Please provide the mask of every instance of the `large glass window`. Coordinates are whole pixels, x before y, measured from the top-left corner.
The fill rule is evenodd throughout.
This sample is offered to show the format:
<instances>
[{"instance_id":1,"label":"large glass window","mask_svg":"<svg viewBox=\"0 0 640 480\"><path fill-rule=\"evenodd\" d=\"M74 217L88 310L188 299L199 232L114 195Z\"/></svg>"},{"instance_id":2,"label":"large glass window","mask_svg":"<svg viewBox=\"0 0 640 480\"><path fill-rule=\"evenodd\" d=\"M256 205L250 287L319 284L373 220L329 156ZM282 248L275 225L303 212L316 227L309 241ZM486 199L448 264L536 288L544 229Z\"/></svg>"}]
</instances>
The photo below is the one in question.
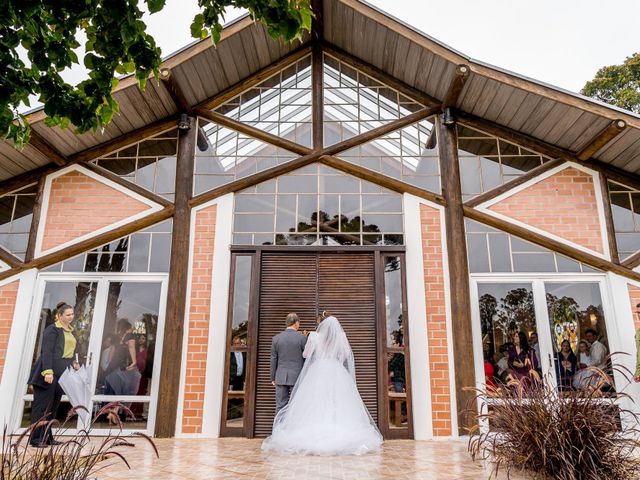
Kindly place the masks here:
<instances>
[{"instance_id":1,"label":"large glass window","mask_svg":"<svg viewBox=\"0 0 640 480\"><path fill-rule=\"evenodd\" d=\"M541 165L550 158L464 125L458 124L458 150L463 198L466 201L482 193L497 187Z\"/></svg>"},{"instance_id":2,"label":"large glass window","mask_svg":"<svg viewBox=\"0 0 640 480\"><path fill-rule=\"evenodd\" d=\"M195 160L194 196L235 180L251 175L291 160L297 156L289 151L265 143L237 132L202 119L198 119L199 132L203 133L197 144Z\"/></svg>"},{"instance_id":3,"label":"large glass window","mask_svg":"<svg viewBox=\"0 0 640 480\"><path fill-rule=\"evenodd\" d=\"M472 220L466 218L465 222L469 267L470 273L496 273L519 272L544 273L548 272L581 273L592 273L598 270L517 237Z\"/></svg>"},{"instance_id":4,"label":"large glass window","mask_svg":"<svg viewBox=\"0 0 640 480\"><path fill-rule=\"evenodd\" d=\"M640 190L634 189L615 182L609 181L608 184L614 224L617 247L620 260L624 260L634 253L640 250Z\"/></svg>"},{"instance_id":5,"label":"large glass window","mask_svg":"<svg viewBox=\"0 0 640 480\"><path fill-rule=\"evenodd\" d=\"M178 141L178 129L173 129L109 154L94 161L98 165L148 190L164 197L173 202L175 189L176 160Z\"/></svg>"},{"instance_id":6,"label":"large glass window","mask_svg":"<svg viewBox=\"0 0 640 480\"><path fill-rule=\"evenodd\" d=\"M615 392L612 376L608 382L588 367L596 367L608 374L612 375L611 353L600 282L588 280L567 281L561 279L507 280L494 280L483 279L474 283L477 293L477 311L480 324L480 339L476 339L477 344L482 343L485 383L489 387L507 383L511 379L520 379L535 369L543 381L551 380L560 393L575 390L590 389L597 386L604 396ZM518 358L517 346L528 353L521 358L530 360L530 366Z\"/></svg>"},{"instance_id":7,"label":"large glass window","mask_svg":"<svg viewBox=\"0 0 640 480\"><path fill-rule=\"evenodd\" d=\"M24 260L28 242L37 191L37 185L33 184L11 193L0 197L0 245L19 258Z\"/></svg>"},{"instance_id":8,"label":"large glass window","mask_svg":"<svg viewBox=\"0 0 640 480\"><path fill-rule=\"evenodd\" d=\"M311 106L312 102L311 83L311 56L307 56L259 84L217 108L217 112L267 132L290 140L305 146L311 147Z\"/></svg>"},{"instance_id":9,"label":"large glass window","mask_svg":"<svg viewBox=\"0 0 640 480\"><path fill-rule=\"evenodd\" d=\"M323 82L324 88L324 145L331 145L404 117L423 108L419 103L363 73L325 53Z\"/></svg>"},{"instance_id":10,"label":"large glass window","mask_svg":"<svg viewBox=\"0 0 640 480\"><path fill-rule=\"evenodd\" d=\"M439 161L432 120L425 120L388 134L339 154L340 157L350 162L378 172L435 193L441 193Z\"/></svg>"},{"instance_id":11,"label":"large glass window","mask_svg":"<svg viewBox=\"0 0 640 480\"><path fill-rule=\"evenodd\" d=\"M113 273L130 272L147 272L168 273L171 247L172 220L167 220L141 231L119 239L92 250L44 269L48 272L109 272Z\"/></svg>"},{"instance_id":12,"label":"large glass window","mask_svg":"<svg viewBox=\"0 0 640 480\"><path fill-rule=\"evenodd\" d=\"M315 164L245 190L235 195L234 226L233 243L255 245L394 245L403 244L403 213L402 195L384 189L377 185L359 179L322 165Z\"/></svg>"}]
</instances>

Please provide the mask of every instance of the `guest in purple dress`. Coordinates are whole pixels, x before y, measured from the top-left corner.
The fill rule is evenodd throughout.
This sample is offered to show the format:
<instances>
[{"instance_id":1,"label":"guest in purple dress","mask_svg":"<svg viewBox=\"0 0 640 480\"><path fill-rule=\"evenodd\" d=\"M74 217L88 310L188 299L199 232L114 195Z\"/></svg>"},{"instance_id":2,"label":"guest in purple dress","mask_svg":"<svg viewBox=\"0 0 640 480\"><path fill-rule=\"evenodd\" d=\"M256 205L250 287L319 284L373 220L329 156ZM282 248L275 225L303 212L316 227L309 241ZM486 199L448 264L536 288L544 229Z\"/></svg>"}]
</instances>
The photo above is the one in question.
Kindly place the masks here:
<instances>
[{"instance_id":1,"label":"guest in purple dress","mask_svg":"<svg viewBox=\"0 0 640 480\"><path fill-rule=\"evenodd\" d=\"M508 355L508 365L511 371L513 378L517 380L527 379L532 380L531 371L539 368L539 363L535 351L529 346L526 334L522 331L518 331L513 336L513 345L509 348Z\"/></svg>"}]
</instances>

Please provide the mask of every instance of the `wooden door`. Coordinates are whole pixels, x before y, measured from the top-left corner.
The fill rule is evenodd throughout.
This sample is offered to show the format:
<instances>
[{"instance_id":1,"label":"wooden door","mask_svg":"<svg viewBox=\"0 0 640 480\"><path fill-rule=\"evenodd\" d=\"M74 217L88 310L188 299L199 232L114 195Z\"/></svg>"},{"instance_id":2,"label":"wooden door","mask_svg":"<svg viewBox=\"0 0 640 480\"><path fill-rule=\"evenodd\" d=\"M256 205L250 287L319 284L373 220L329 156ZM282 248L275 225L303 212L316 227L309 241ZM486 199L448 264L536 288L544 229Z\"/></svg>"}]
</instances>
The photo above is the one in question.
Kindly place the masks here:
<instances>
[{"instance_id":1,"label":"wooden door","mask_svg":"<svg viewBox=\"0 0 640 480\"><path fill-rule=\"evenodd\" d=\"M285 328L284 321L287 314L294 311L302 318L302 329L311 330L315 328L315 319L321 310L329 310L339 318L354 351L358 389L374 420L378 419L377 386L377 361L374 253L332 253L262 252L261 259L260 290L258 318L258 351L254 430L255 436L262 437L270 435L275 409L275 392L269 377L271 338Z\"/></svg>"}]
</instances>

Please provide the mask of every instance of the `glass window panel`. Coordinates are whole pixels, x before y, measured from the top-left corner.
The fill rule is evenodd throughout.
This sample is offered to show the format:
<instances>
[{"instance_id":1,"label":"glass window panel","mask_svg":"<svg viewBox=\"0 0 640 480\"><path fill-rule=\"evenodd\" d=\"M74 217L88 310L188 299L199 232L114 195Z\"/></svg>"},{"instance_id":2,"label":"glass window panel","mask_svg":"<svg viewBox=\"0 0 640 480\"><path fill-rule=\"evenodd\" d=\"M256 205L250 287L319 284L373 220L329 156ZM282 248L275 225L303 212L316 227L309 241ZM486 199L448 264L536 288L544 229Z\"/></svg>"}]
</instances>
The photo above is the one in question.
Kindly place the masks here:
<instances>
[{"instance_id":1,"label":"glass window panel","mask_svg":"<svg viewBox=\"0 0 640 480\"><path fill-rule=\"evenodd\" d=\"M298 212L297 216L298 222L298 232L310 232L317 231L317 203L318 197L315 195L298 195Z\"/></svg>"},{"instance_id":2,"label":"glass window panel","mask_svg":"<svg viewBox=\"0 0 640 480\"><path fill-rule=\"evenodd\" d=\"M466 194L476 194L482 192L481 181L481 175L480 162L478 157L460 157L459 159L461 179L462 191Z\"/></svg>"},{"instance_id":3,"label":"glass window panel","mask_svg":"<svg viewBox=\"0 0 640 480\"><path fill-rule=\"evenodd\" d=\"M319 237L319 244L327 246L346 245L360 245L361 243L360 234L321 234Z\"/></svg>"},{"instance_id":4,"label":"glass window panel","mask_svg":"<svg viewBox=\"0 0 640 480\"><path fill-rule=\"evenodd\" d=\"M374 214L363 214L364 231L371 232L400 232L403 230L402 219L402 215L396 215L388 214L390 215Z\"/></svg>"},{"instance_id":5,"label":"glass window panel","mask_svg":"<svg viewBox=\"0 0 640 480\"><path fill-rule=\"evenodd\" d=\"M383 240L384 245L403 245L404 243L404 237L403 235L395 234L385 234Z\"/></svg>"},{"instance_id":6,"label":"glass window panel","mask_svg":"<svg viewBox=\"0 0 640 480\"><path fill-rule=\"evenodd\" d=\"M402 213L402 197L398 196L378 195L362 195L362 207L364 212L387 213Z\"/></svg>"},{"instance_id":7,"label":"glass window panel","mask_svg":"<svg viewBox=\"0 0 640 480\"><path fill-rule=\"evenodd\" d=\"M290 231L295 232L297 223L296 218L296 195L281 195L283 194L277 196L277 202L278 202L276 214L276 231L283 232L288 232Z\"/></svg>"},{"instance_id":8,"label":"glass window panel","mask_svg":"<svg viewBox=\"0 0 640 480\"><path fill-rule=\"evenodd\" d=\"M504 176L509 175L516 176L525 172L527 172L541 165L542 163L542 156L521 155L523 156L501 156L502 169Z\"/></svg>"},{"instance_id":9,"label":"glass window panel","mask_svg":"<svg viewBox=\"0 0 640 480\"><path fill-rule=\"evenodd\" d=\"M318 181L316 176L308 175L288 175L278 178L278 193L315 193L318 191L317 182Z\"/></svg>"},{"instance_id":10,"label":"glass window panel","mask_svg":"<svg viewBox=\"0 0 640 480\"><path fill-rule=\"evenodd\" d=\"M316 234L297 235L295 234L276 234L276 245L293 245L300 246L316 244L318 238Z\"/></svg>"},{"instance_id":11,"label":"glass window panel","mask_svg":"<svg viewBox=\"0 0 640 480\"><path fill-rule=\"evenodd\" d=\"M613 392L614 385L600 383L600 379L585 367L592 366L611 374L611 361L607 357L610 351L599 283L556 283L546 282L545 286L548 311L552 337L555 370L559 390L564 391L575 389L588 389L599 384L603 392Z\"/></svg>"},{"instance_id":12,"label":"glass window panel","mask_svg":"<svg viewBox=\"0 0 640 480\"><path fill-rule=\"evenodd\" d=\"M149 259L151 234L132 234L128 262L128 271L137 272L147 272L149 268Z\"/></svg>"},{"instance_id":13,"label":"glass window panel","mask_svg":"<svg viewBox=\"0 0 640 480\"><path fill-rule=\"evenodd\" d=\"M357 178L344 175L336 176L333 175L329 176L319 176L320 184L320 193L360 193L360 182Z\"/></svg>"},{"instance_id":14,"label":"glass window panel","mask_svg":"<svg viewBox=\"0 0 640 480\"><path fill-rule=\"evenodd\" d=\"M59 264L63 268L62 271L67 272L83 272L85 269L86 254L82 254L71 259L65 261Z\"/></svg>"},{"instance_id":15,"label":"glass window panel","mask_svg":"<svg viewBox=\"0 0 640 480\"><path fill-rule=\"evenodd\" d=\"M169 270L171 246L171 234L158 234L152 234L151 245L150 263L149 270L151 272L168 272Z\"/></svg>"},{"instance_id":16,"label":"glass window panel","mask_svg":"<svg viewBox=\"0 0 640 480\"><path fill-rule=\"evenodd\" d=\"M616 194L618 193L613 193L610 195L614 224L617 231L634 231L635 229L634 215L632 210L631 199L630 195L626 193Z\"/></svg>"},{"instance_id":17,"label":"glass window panel","mask_svg":"<svg viewBox=\"0 0 640 480\"><path fill-rule=\"evenodd\" d=\"M319 195L319 216L318 220L320 224L320 231L336 231L339 227L339 219L340 197L339 195Z\"/></svg>"},{"instance_id":18,"label":"glass window panel","mask_svg":"<svg viewBox=\"0 0 640 480\"><path fill-rule=\"evenodd\" d=\"M401 258L396 256L391 257L384 257L384 274L385 298L386 332L387 330L386 343L387 347L399 348L404 347L403 312ZM401 378L404 379L404 374Z\"/></svg>"},{"instance_id":19,"label":"glass window panel","mask_svg":"<svg viewBox=\"0 0 640 480\"><path fill-rule=\"evenodd\" d=\"M235 211L245 213L273 213L275 205L275 195L255 195L239 194L235 196Z\"/></svg>"},{"instance_id":20,"label":"glass window panel","mask_svg":"<svg viewBox=\"0 0 640 480\"><path fill-rule=\"evenodd\" d=\"M512 256L514 272L555 272L556 270L554 255L552 252L535 254L525 253L516 253L514 252Z\"/></svg>"},{"instance_id":21,"label":"glass window panel","mask_svg":"<svg viewBox=\"0 0 640 480\"><path fill-rule=\"evenodd\" d=\"M231 175L223 175L219 176L207 175L197 175L194 180L194 195L198 195L207 191L211 190L224 184L232 182L235 178Z\"/></svg>"},{"instance_id":22,"label":"glass window panel","mask_svg":"<svg viewBox=\"0 0 640 480\"><path fill-rule=\"evenodd\" d=\"M161 288L161 284L153 282L130 282L110 282L109 287L102 340L98 379L95 393L103 395L124 396L129 395L146 396L150 395L153 380L153 368L157 335ZM137 368L126 370L126 367L134 364ZM140 410L141 417L143 406L134 407Z\"/></svg>"},{"instance_id":23,"label":"glass window panel","mask_svg":"<svg viewBox=\"0 0 640 480\"><path fill-rule=\"evenodd\" d=\"M640 249L640 232L636 233L616 233L616 241L619 251L623 253L630 254Z\"/></svg>"},{"instance_id":24,"label":"glass window panel","mask_svg":"<svg viewBox=\"0 0 640 480\"><path fill-rule=\"evenodd\" d=\"M488 252L487 239L485 234L479 234L467 233L467 244L469 268L471 273L480 273L491 272Z\"/></svg>"},{"instance_id":25,"label":"glass window panel","mask_svg":"<svg viewBox=\"0 0 640 480\"><path fill-rule=\"evenodd\" d=\"M578 262L569 258L556 254L556 263L558 268L558 272L581 272L581 264Z\"/></svg>"},{"instance_id":26,"label":"glass window panel","mask_svg":"<svg viewBox=\"0 0 640 480\"><path fill-rule=\"evenodd\" d=\"M501 185L502 182L500 165L498 157L482 157L480 158L482 181L482 191L486 191Z\"/></svg>"},{"instance_id":27,"label":"glass window panel","mask_svg":"<svg viewBox=\"0 0 640 480\"><path fill-rule=\"evenodd\" d=\"M533 291L530 283L478 283L478 291L480 324L485 372L493 371L493 375L484 374L487 387L507 383L511 378L518 379L532 378L532 371L540 372L540 362L539 349L534 342L527 349L520 341L520 337L524 336L527 342L537 333ZM521 344L516 347L516 342Z\"/></svg>"},{"instance_id":28,"label":"glass window panel","mask_svg":"<svg viewBox=\"0 0 640 480\"><path fill-rule=\"evenodd\" d=\"M234 218L234 231L239 232L262 232L273 231L274 225L274 214L236 214Z\"/></svg>"},{"instance_id":29,"label":"glass window panel","mask_svg":"<svg viewBox=\"0 0 640 480\"><path fill-rule=\"evenodd\" d=\"M488 236L489 240L489 244L491 264L491 272L511 272L512 268L509 253L510 250L509 245L509 238L508 234L492 234Z\"/></svg>"}]
</instances>

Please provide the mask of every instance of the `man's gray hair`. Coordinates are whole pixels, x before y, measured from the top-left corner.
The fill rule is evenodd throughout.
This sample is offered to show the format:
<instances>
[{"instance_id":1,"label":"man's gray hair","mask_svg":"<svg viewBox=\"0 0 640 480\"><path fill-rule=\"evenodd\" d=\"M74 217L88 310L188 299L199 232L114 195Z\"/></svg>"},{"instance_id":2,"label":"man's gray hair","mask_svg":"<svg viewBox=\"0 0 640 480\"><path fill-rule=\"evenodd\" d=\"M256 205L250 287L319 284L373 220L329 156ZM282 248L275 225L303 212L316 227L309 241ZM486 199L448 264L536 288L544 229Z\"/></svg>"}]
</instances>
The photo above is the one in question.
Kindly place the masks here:
<instances>
[{"instance_id":1,"label":"man's gray hair","mask_svg":"<svg viewBox=\"0 0 640 480\"><path fill-rule=\"evenodd\" d=\"M293 325L300 320L297 314L293 312L291 313L289 313L286 318L286 326L289 327Z\"/></svg>"}]
</instances>

